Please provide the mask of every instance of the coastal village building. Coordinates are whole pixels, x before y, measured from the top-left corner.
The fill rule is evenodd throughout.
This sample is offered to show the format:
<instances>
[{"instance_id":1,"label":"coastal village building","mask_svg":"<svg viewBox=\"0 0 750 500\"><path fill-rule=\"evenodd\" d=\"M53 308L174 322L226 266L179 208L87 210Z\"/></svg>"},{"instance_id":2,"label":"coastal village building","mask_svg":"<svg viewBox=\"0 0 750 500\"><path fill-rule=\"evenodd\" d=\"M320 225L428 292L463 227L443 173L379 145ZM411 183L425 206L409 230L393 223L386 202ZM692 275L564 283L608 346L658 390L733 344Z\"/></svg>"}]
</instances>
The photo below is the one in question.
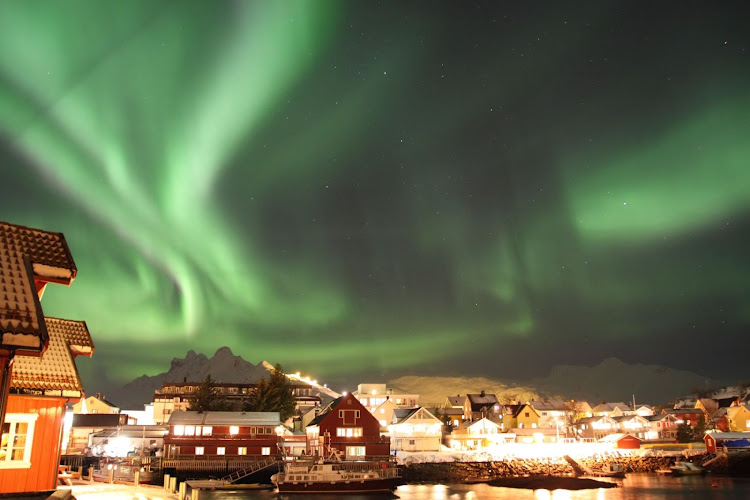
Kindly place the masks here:
<instances>
[{"instance_id":1,"label":"coastal village building","mask_svg":"<svg viewBox=\"0 0 750 500\"><path fill-rule=\"evenodd\" d=\"M530 401L529 404L539 416L538 421L538 426L542 428L555 428L564 430L566 425L566 420L569 409L565 402L561 400L554 400L550 401Z\"/></svg>"},{"instance_id":2,"label":"coastal village building","mask_svg":"<svg viewBox=\"0 0 750 500\"><path fill-rule=\"evenodd\" d=\"M600 416L587 417L580 419L575 422L576 433L579 438L586 440L598 440L609 434L617 432L618 424L613 418L605 415L598 415Z\"/></svg>"},{"instance_id":3,"label":"coastal village building","mask_svg":"<svg viewBox=\"0 0 750 500\"><path fill-rule=\"evenodd\" d=\"M464 409L464 405L466 400L466 396L456 395L458 396L448 396L439 409L437 409L437 416L449 422L452 427L457 427L466 420Z\"/></svg>"},{"instance_id":4,"label":"coastal village building","mask_svg":"<svg viewBox=\"0 0 750 500\"><path fill-rule=\"evenodd\" d=\"M464 410L465 420L475 421L484 418L490 418L499 421L501 413L501 406L495 394L488 394L483 390L478 394L468 394L464 403Z\"/></svg>"},{"instance_id":5,"label":"coastal village building","mask_svg":"<svg viewBox=\"0 0 750 500\"><path fill-rule=\"evenodd\" d=\"M390 455L390 437L380 436L380 423L354 395L349 393L331 402L322 413L309 424L306 429L308 448L308 454L319 456L328 456L330 452L340 454L342 459L351 460L386 456Z\"/></svg>"},{"instance_id":6,"label":"coastal village building","mask_svg":"<svg viewBox=\"0 0 750 500\"><path fill-rule=\"evenodd\" d=\"M500 424L487 418L483 418L476 421L467 421L452 430L449 441L451 449L459 451L476 450L485 450L503 444L515 442L515 434L508 434L504 433Z\"/></svg>"},{"instance_id":7,"label":"coastal village building","mask_svg":"<svg viewBox=\"0 0 750 500\"><path fill-rule=\"evenodd\" d=\"M707 432L704 437L704 442L706 446L706 451L710 453L725 452L735 453L740 452L746 453L750 452L750 432Z\"/></svg>"},{"instance_id":8,"label":"coastal village building","mask_svg":"<svg viewBox=\"0 0 750 500\"><path fill-rule=\"evenodd\" d=\"M675 441L677 432L677 427L679 424L679 419L673 415L661 413L661 414L646 417L649 422L650 428L645 439L651 440Z\"/></svg>"},{"instance_id":9,"label":"coastal village building","mask_svg":"<svg viewBox=\"0 0 750 500\"><path fill-rule=\"evenodd\" d=\"M425 452L433 452L440 451L441 447L443 423L426 409L421 407L410 409L397 409L393 412L392 421L388 428L392 451Z\"/></svg>"},{"instance_id":10,"label":"coastal village building","mask_svg":"<svg viewBox=\"0 0 750 500\"><path fill-rule=\"evenodd\" d=\"M535 409L529 404L519 404L510 421L513 426L509 429L518 428L520 429L529 428L535 429L539 427L539 415Z\"/></svg>"},{"instance_id":11,"label":"coastal village building","mask_svg":"<svg viewBox=\"0 0 750 500\"><path fill-rule=\"evenodd\" d=\"M80 413L73 416L66 446L66 453L70 454L85 453L87 450L91 452L92 443L90 439L91 434L104 431L106 429L114 429L113 435L119 427L128 425L128 416L125 414L101 413L81 414ZM107 440L106 438L101 441L93 444L101 446Z\"/></svg>"},{"instance_id":12,"label":"coastal village building","mask_svg":"<svg viewBox=\"0 0 750 500\"><path fill-rule=\"evenodd\" d=\"M515 435L515 442L525 444L556 443L561 441L565 436L559 429L555 428L541 427L543 428L517 428L511 430L511 435Z\"/></svg>"},{"instance_id":13,"label":"coastal village building","mask_svg":"<svg viewBox=\"0 0 750 500\"><path fill-rule=\"evenodd\" d=\"M65 406L71 401L78 401L83 390L75 363L77 355L91 356L95 350L85 322L44 317L40 302L47 283L71 285L76 276L77 270L63 235L11 224L0 222L0 493L13 495L53 490L56 486Z\"/></svg>"},{"instance_id":14,"label":"coastal village building","mask_svg":"<svg viewBox=\"0 0 750 500\"><path fill-rule=\"evenodd\" d=\"M120 414L120 408L107 400L103 395L97 393L93 396L90 396L83 399L73 405L73 414Z\"/></svg>"},{"instance_id":15,"label":"coastal village building","mask_svg":"<svg viewBox=\"0 0 750 500\"><path fill-rule=\"evenodd\" d=\"M728 431L735 432L750 431L750 405L745 404L739 405L732 406L726 409Z\"/></svg>"},{"instance_id":16,"label":"coastal village building","mask_svg":"<svg viewBox=\"0 0 750 500\"><path fill-rule=\"evenodd\" d=\"M615 449L638 449L641 445L641 440L633 435L625 433L613 433L599 439L599 443L611 443Z\"/></svg>"},{"instance_id":17,"label":"coastal village building","mask_svg":"<svg viewBox=\"0 0 750 500\"><path fill-rule=\"evenodd\" d=\"M358 390L352 394L361 402L361 404L365 407L372 413L387 400L391 400L398 408L416 408L419 404L419 395L405 392L392 388L388 388L386 384L378 384L366 383L358 385Z\"/></svg>"},{"instance_id":18,"label":"coastal village building","mask_svg":"<svg viewBox=\"0 0 750 500\"><path fill-rule=\"evenodd\" d=\"M371 413L377 418L381 426L381 434L384 429L387 434L387 429L388 425L392 422L394 412L400 408L390 399L387 399Z\"/></svg>"},{"instance_id":19,"label":"coastal village building","mask_svg":"<svg viewBox=\"0 0 750 500\"><path fill-rule=\"evenodd\" d=\"M694 408L680 408L676 409L663 409L661 413L674 415L678 419L678 423L685 423L692 428L696 427L701 419L705 422L709 422L706 418L705 414L702 410Z\"/></svg>"},{"instance_id":20,"label":"coastal village building","mask_svg":"<svg viewBox=\"0 0 750 500\"><path fill-rule=\"evenodd\" d=\"M161 390L155 391L153 402L153 418L155 424L163 424L168 422L171 414L178 411L188 411L190 407L189 401L202 382L184 381L182 382L163 382ZM295 395L296 405L298 412L303 413L316 406L320 406L323 400L321 393L304 381L289 379ZM220 394L230 402L240 406L251 397L257 385L256 383L229 383L215 382L213 385Z\"/></svg>"},{"instance_id":21,"label":"coastal village building","mask_svg":"<svg viewBox=\"0 0 750 500\"><path fill-rule=\"evenodd\" d=\"M651 429L651 423L647 418L636 414L626 415L613 418L617 423L617 429L622 433L634 436L642 440L646 439L648 434Z\"/></svg>"},{"instance_id":22,"label":"coastal village building","mask_svg":"<svg viewBox=\"0 0 750 500\"><path fill-rule=\"evenodd\" d=\"M618 402L614 403L600 403L592 408L592 412L593 416L600 416L617 417L625 415L633 414L633 411L630 406L622 402Z\"/></svg>"},{"instance_id":23,"label":"coastal village building","mask_svg":"<svg viewBox=\"0 0 750 500\"><path fill-rule=\"evenodd\" d=\"M169 429L164 438L164 457L169 458L190 458L203 457L208 458L276 455L279 451L279 435L282 431L279 412L213 412L179 411L171 414L168 424Z\"/></svg>"}]
</instances>

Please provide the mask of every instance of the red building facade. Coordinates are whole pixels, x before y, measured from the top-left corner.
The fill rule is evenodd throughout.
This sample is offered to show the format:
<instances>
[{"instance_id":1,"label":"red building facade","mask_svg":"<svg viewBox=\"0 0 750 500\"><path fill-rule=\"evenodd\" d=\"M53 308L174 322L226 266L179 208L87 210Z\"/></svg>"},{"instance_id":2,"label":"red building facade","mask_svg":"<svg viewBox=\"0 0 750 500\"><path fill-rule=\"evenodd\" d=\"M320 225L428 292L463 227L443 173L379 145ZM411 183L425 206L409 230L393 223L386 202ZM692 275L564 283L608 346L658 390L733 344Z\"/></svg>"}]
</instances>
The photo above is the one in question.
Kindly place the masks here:
<instances>
[{"instance_id":1,"label":"red building facade","mask_svg":"<svg viewBox=\"0 0 750 500\"><path fill-rule=\"evenodd\" d=\"M207 458L231 458L276 456L279 451L280 416L278 412L211 412L179 411L171 414L168 424L170 429L164 437L165 458L192 458L201 456Z\"/></svg>"},{"instance_id":2,"label":"red building facade","mask_svg":"<svg viewBox=\"0 0 750 500\"><path fill-rule=\"evenodd\" d=\"M327 410L318 415L306 428L308 443L307 452L312 455L326 456L331 452L339 454L349 460L360 460L390 455L390 437L380 436L380 422L351 394L346 394L331 403Z\"/></svg>"}]
</instances>

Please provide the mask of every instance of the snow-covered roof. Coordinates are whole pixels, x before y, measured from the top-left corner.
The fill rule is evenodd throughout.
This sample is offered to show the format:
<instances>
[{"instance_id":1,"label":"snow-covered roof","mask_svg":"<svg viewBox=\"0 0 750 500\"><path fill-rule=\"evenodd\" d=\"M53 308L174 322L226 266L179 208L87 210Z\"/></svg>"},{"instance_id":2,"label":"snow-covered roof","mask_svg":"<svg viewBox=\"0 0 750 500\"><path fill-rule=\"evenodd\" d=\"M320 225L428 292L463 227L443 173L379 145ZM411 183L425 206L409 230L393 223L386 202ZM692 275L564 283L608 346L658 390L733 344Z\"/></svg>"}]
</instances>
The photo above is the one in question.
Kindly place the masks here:
<instances>
[{"instance_id":1,"label":"snow-covered roof","mask_svg":"<svg viewBox=\"0 0 750 500\"><path fill-rule=\"evenodd\" d=\"M63 235L11 224L0 221L0 347L21 349L30 353L41 352L49 338L40 304L35 280L43 282L55 282L69 285L76 276L76 267Z\"/></svg>"},{"instance_id":2,"label":"snow-covered roof","mask_svg":"<svg viewBox=\"0 0 750 500\"><path fill-rule=\"evenodd\" d=\"M195 411L176 411L171 414L167 425L226 425L249 426L276 426L280 425L280 414L277 412L240 412L218 411L199 412Z\"/></svg>"},{"instance_id":3,"label":"snow-covered roof","mask_svg":"<svg viewBox=\"0 0 750 500\"><path fill-rule=\"evenodd\" d=\"M74 361L75 351L80 351L81 346L88 346L90 354L93 350L93 345L85 322L59 319L55 318L47 318L47 328L50 338L48 347L42 357L16 356L11 373L11 387L17 390L41 391L44 395L57 395L69 397L80 397L83 390L82 384Z\"/></svg>"}]
</instances>

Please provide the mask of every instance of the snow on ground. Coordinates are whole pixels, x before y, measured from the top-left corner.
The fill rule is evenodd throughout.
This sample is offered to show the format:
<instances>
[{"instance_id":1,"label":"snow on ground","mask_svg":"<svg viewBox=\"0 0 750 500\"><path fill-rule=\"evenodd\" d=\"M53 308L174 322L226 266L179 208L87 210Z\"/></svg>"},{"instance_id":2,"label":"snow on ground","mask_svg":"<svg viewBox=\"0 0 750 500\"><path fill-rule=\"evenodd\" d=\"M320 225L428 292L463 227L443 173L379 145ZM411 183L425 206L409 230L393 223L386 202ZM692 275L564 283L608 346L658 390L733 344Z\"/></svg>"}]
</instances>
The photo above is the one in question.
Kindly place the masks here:
<instances>
[{"instance_id":1,"label":"snow on ground","mask_svg":"<svg viewBox=\"0 0 750 500\"><path fill-rule=\"evenodd\" d=\"M514 443L483 450L463 451L449 450L437 452L407 452L399 451L396 456L399 464L406 465L417 463L466 462L505 461L517 459L536 459L561 458L566 455L576 458L597 458L635 456L639 457L660 456L687 456L704 453L703 449L691 450L682 450L640 449L630 450L613 448L611 444L592 443L538 444L523 444Z\"/></svg>"}]
</instances>

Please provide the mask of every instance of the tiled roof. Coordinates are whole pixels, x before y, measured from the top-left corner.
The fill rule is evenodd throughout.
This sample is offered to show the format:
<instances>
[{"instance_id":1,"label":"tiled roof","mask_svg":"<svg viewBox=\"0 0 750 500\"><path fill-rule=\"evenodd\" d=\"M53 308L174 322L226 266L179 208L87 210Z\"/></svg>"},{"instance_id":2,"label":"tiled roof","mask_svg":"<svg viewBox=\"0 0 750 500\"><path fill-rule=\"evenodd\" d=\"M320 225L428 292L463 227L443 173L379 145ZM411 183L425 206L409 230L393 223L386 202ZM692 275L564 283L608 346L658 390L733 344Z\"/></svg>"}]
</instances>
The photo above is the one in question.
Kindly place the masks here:
<instances>
[{"instance_id":1,"label":"tiled roof","mask_svg":"<svg viewBox=\"0 0 750 500\"><path fill-rule=\"evenodd\" d=\"M58 395L70 397L80 397L83 387L74 361L70 346L72 341L78 344L88 344L93 347L88 331L84 322L53 318L46 324L50 337L49 346L41 358L16 355L11 374L11 389L21 392L29 391L38 392L47 395Z\"/></svg>"},{"instance_id":2,"label":"tiled roof","mask_svg":"<svg viewBox=\"0 0 750 500\"><path fill-rule=\"evenodd\" d=\"M48 337L34 279L46 282L54 282L70 284L75 277L77 270L64 237L61 233L53 233L7 223L0 221L0 347L25 348L29 351L41 351Z\"/></svg>"},{"instance_id":3,"label":"tiled roof","mask_svg":"<svg viewBox=\"0 0 750 500\"><path fill-rule=\"evenodd\" d=\"M94 345L86 324L84 321L77 321L46 317L45 322L49 331L54 330L61 333L70 346L71 350L74 355L85 355L90 357L94 351Z\"/></svg>"}]
</instances>

